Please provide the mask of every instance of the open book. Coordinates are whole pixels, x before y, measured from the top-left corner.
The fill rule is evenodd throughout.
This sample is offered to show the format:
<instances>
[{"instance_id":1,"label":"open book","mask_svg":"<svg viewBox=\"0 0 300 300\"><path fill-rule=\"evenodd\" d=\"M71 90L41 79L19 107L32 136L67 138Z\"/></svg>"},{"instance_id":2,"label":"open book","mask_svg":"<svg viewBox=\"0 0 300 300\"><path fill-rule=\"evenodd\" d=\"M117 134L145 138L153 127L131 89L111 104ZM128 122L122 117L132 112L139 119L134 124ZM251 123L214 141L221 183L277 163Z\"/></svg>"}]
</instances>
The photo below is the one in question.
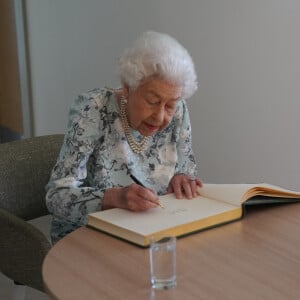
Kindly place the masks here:
<instances>
[{"instance_id":1,"label":"open book","mask_svg":"<svg viewBox=\"0 0 300 300\"><path fill-rule=\"evenodd\" d=\"M149 245L150 237L156 233L171 234L176 236L180 236L223 224L242 218L245 206L249 204L283 203L287 203L300 201L300 192L295 192L275 186L267 184L204 184L199 190L200 195L193 199L176 199L173 193L158 197L165 208L158 207L142 212L133 212L128 210L116 208L89 214L88 221L89 226L136 244L145 247Z\"/></svg>"}]
</instances>

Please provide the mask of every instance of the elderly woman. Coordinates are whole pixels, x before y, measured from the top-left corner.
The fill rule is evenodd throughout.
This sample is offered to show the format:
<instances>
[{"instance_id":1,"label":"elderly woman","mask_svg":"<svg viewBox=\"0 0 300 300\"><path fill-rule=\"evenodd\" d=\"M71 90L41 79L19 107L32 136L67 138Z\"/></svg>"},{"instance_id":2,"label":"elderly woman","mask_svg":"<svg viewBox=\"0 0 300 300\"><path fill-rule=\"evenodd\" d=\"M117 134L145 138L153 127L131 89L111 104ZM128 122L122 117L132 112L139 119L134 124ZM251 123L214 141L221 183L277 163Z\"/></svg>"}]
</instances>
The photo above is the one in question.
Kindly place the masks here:
<instances>
[{"instance_id":1,"label":"elderly woman","mask_svg":"<svg viewBox=\"0 0 300 300\"><path fill-rule=\"evenodd\" d=\"M70 111L68 128L60 154L47 187L46 204L53 217L51 238L55 242L76 228L87 223L87 213L117 207L140 212L158 206L158 195L173 192L177 198L194 198L197 194L197 186L203 185L196 175L196 168L191 143L191 128L187 106L184 99L188 98L197 90L197 78L192 59L184 47L173 38L165 34L154 32L145 32L135 42L131 48L126 50L119 62L119 69L122 87L118 89L107 88L95 89L78 96ZM133 182L130 175L134 175L142 184L142 186Z\"/></svg>"}]
</instances>

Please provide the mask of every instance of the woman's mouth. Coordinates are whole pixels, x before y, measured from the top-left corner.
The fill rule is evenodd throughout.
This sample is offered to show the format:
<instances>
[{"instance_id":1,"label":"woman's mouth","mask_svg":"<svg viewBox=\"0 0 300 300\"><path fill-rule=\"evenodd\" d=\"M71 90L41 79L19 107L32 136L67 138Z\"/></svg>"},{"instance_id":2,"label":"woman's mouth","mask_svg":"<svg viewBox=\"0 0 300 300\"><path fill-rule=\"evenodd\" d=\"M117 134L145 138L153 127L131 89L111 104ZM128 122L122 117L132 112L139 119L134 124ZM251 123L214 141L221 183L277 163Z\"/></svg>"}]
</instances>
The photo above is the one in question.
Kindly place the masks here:
<instances>
[{"instance_id":1,"label":"woman's mouth","mask_svg":"<svg viewBox=\"0 0 300 300\"><path fill-rule=\"evenodd\" d=\"M147 123L144 123L145 127L150 131L153 132L158 131L160 127L159 126L155 126Z\"/></svg>"}]
</instances>

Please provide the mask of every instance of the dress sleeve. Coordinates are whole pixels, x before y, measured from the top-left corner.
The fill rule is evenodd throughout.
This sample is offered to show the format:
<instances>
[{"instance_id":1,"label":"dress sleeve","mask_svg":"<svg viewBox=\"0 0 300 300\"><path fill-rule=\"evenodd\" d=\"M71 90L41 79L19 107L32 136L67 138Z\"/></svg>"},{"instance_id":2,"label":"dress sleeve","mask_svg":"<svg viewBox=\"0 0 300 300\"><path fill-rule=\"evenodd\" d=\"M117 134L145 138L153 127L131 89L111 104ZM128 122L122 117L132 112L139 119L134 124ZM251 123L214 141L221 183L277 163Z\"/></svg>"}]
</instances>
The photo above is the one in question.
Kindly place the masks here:
<instances>
[{"instance_id":1,"label":"dress sleeve","mask_svg":"<svg viewBox=\"0 0 300 300\"><path fill-rule=\"evenodd\" d=\"M178 162L176 168L176 173L184 173L193 176L197 176L197 170L194 156L192 148L192 138L191 125L190 121L189 112L185 101L182 101L182 117L178 140L177 144L178 158Z\"/></svg>"},{"instance_id":2,"label":"dress sleeve","mask_svg":"<svg viewBox=\"0 0 300 300\"><path fill-rule=\"evenodd\" d=\"M69 112L69 118L68 127L60 153L59 157L54 167L49 181L46 187L46 204L50 213L55 217L74 224L82 225L86 223L86 214L100 209L104 191L84 184L87 176L87 163L91 154L100 135L99 101L88 94L78 96Z\"/></svg>"}]
</instances>

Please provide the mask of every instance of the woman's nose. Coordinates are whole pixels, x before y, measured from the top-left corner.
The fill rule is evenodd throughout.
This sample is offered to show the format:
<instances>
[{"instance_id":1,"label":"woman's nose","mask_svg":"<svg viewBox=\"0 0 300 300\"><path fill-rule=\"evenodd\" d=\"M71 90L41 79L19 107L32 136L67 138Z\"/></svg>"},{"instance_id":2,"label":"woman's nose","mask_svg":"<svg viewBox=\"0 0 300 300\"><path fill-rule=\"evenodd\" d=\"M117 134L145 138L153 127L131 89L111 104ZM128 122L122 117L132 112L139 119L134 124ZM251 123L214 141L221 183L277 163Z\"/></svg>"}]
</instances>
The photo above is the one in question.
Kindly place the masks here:
<instances>
[{"instance_id":1,"label":"woman's nose","mask_svg":"<svg viewBox=\"0 0 300 300\"><path fill-rule=\"evenodd\" d=\"M153 114L153 119L158 123L162 123L164 119L165 111L163 107L159 107L161 108L157 108L157 109Z\"/></svg>"}]
</instances>

